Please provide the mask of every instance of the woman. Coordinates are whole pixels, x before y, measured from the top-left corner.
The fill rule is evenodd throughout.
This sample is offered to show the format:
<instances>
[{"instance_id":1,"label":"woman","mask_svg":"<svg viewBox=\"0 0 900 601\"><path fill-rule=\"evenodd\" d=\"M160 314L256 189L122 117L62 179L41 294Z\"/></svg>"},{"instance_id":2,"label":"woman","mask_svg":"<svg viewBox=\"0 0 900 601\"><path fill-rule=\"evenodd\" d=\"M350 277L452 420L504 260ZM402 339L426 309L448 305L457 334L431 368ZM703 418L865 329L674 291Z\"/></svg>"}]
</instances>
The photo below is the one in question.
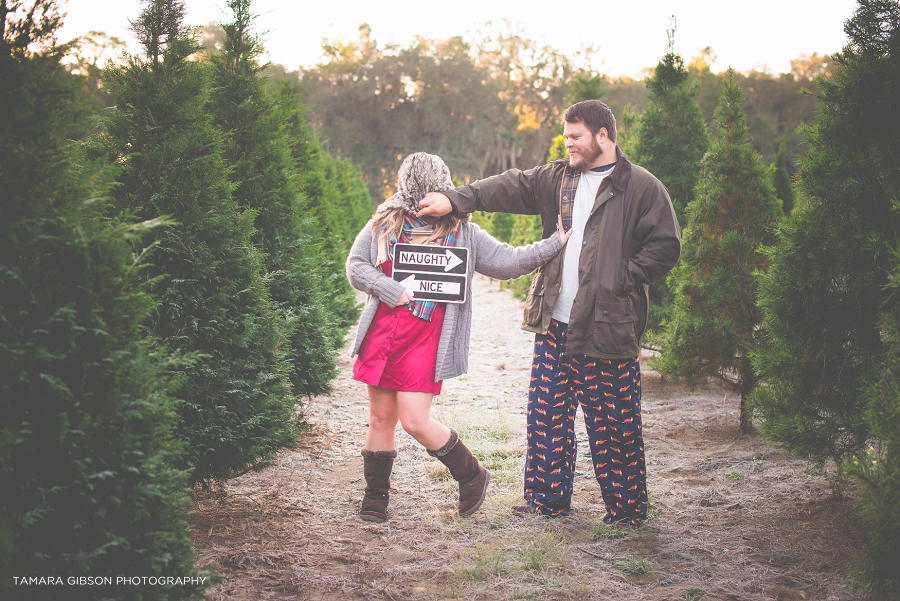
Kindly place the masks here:
<instances>
[{"instance_id":1,"label":"woman","mask_svg":"<svg viewBox=\"0 0 900 601\"><path fill-rule=\"evenodd\" d=\"M467 291L464 303L425 302L412 298L403 285L391 278L392 252L396 242L469 248L468 282L475 271L496 279L508 279L527 274L559 253L568 237L560 223L553 237L518 249L498 241L469 220L469 215L417 218L418 202L428 192L452 189L450 171L438 156L415 152L404 159L398 173L397 191L376 209L376 214L357 236L345 266L351 286L370 295L363 311L352 353L357 356L352 377L367 385L370 411L369 425L362 454L366 488L359 515L363 520L380 523L387 519L391 470L396 454L394 436L396 422L447 467L459 486L459 514L465 516L476 512L484 500L490 476L459 438L456 431L429 417L433 396L441 392L442 380L466 373L472 305L471 290Z\"/></svg>"}]
</instances>

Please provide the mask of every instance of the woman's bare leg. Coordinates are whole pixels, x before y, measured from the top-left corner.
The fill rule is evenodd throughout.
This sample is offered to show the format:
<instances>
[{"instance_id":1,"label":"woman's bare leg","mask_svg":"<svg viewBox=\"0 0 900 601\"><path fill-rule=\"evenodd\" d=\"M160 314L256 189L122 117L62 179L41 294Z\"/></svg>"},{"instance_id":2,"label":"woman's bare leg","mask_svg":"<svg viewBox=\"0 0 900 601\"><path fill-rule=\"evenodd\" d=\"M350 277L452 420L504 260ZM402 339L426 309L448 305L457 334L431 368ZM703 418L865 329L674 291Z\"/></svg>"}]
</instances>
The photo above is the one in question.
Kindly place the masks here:
<instances>
[{"instance_id":1,"label":"woman's bare leg","mask_svg":"<svg viewBox=\"0 0 900 601\"><path fill-rule=\"evenodd\" d=\"M398 395L396 391L371 385L367 385L369 401L369 425L366 435L365 448L371 451L389 451L395 449L395 428L398 421Z\"/></svg>"},{"instance_id":2,"label":"woman's bare leg","mask_svg":"<svg viewBox=\"0 0 900 601\"><path fill-rule=\"evenodd\" d=\"M439 422L430 417L430 411L433 395L429 393L420 392L398 391L396 395L397 414L403 429L427 449L432 450L440 449L450 438L450 429Z\"/></svg>"}]
</instances>

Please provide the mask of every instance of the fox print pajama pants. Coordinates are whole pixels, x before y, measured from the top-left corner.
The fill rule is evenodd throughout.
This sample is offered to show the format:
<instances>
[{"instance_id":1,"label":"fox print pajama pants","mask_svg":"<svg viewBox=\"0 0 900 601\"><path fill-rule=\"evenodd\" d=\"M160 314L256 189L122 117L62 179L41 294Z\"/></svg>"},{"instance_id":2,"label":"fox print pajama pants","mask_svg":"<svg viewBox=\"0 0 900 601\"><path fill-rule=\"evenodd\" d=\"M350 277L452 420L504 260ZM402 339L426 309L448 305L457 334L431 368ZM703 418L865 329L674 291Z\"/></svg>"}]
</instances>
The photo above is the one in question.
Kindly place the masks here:
<instances>
[{"instance_id":1,"label":"fox print pajama pants","mask_svg":"<svg viewBox=\"0 0 900 601\"><path fill-rule=\"evenodd\" d=\"M565 353L567 326L552 319L548 334L536 334L527 408L527 451L525 467L524 497L541 515L554 516L567 515L570 510L577 451L577 441L574 428L577 405L582 407L594 470L607 510L603 520L608 523L632 519L636 524L645 518L647 509L646 473L640 414L640 368L637 359L607 360Z\"/></svg>"}]
</instances>

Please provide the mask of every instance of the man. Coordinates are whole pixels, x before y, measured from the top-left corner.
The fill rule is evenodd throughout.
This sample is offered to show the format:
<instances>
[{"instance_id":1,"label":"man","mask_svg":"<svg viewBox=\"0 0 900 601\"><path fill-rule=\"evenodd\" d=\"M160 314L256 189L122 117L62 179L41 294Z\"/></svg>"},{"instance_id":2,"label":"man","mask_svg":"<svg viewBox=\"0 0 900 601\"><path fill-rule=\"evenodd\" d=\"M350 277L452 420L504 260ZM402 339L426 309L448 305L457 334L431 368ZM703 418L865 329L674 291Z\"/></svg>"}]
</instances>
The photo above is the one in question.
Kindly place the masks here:
<instances>
[{"instance_id":1,"label":"man","mask_svg":"<svg viewBox=\"0 0 900 601\"><path fill-rule=\"evenodd\" d=\"M680 253L680 231L667 190L651 173L629 162L616 145L616 121L609 108L600 101L588 100L569 107L563 116L565 144L569 157L525 171L514 169L441 194L431 192L420 203L420 215L442 215L452 211L467 213L476 210L541 215L544 239L554 234L558 213L572 233L564 252L537 270L526 299L522 329L536 333L527 412L527 449L524 490L525 506L513 508L519 512L562 517L570 512L576 454L575 414L578 404L583 410L595 472L607 510L605 523L636 528L647 514L646 476L640 412L641 379L638 356L648 317L648 287L676 264Z\"/></svg>"}]
</instances>

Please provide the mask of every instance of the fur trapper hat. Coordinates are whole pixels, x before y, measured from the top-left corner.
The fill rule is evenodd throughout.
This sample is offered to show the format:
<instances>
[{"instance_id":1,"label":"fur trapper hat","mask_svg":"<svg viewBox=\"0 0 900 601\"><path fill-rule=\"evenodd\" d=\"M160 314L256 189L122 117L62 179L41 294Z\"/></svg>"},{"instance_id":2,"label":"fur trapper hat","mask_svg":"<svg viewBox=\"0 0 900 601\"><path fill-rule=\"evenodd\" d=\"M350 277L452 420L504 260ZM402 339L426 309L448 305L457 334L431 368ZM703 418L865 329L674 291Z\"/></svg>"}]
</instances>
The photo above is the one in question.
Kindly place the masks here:
<instances>
[{"instance_id":1,"label":"fur trapper hat","mask_svg":"<svg viewBox=\"0 0 900 601\"><path fill-rule=\"evenodd\" d=\"M427 192L443 192L453 188L450 171L441 158L436 155L420 152L409 155L404 159L398 171L397 186L396 192L377 207L376 213L400 207L413 216L418 212L418 204Z\"/></svg>"}]
</instances>

